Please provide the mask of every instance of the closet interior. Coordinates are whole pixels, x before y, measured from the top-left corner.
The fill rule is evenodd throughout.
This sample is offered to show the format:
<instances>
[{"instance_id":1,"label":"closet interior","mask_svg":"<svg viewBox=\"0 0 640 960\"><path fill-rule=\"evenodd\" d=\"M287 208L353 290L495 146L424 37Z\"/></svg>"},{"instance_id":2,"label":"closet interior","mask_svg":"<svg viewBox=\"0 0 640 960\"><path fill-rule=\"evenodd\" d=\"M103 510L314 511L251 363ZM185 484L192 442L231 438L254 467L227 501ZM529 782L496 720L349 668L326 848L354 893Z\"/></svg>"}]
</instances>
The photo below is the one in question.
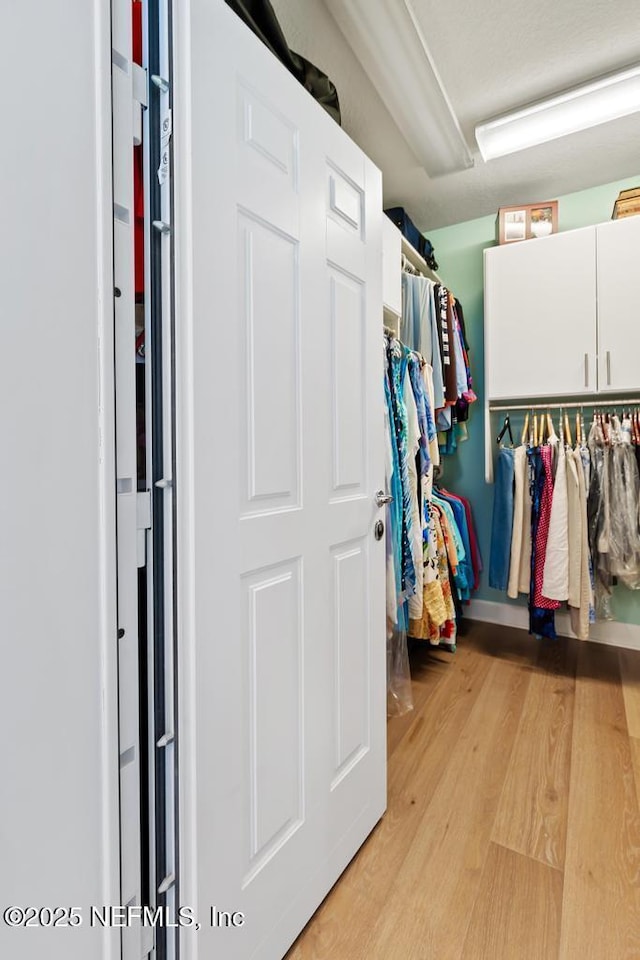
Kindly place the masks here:
<instances>
[{"instance_id":1,"label":"closet interior","mask_svg":"<svg viewBox=\"0 0 640 960\"><path fill-rule=\"evenodd\" d=\"M186 900L233 898L256 921L236 955L281 954L374 826L385 807L382 636L386 636L386 705L390 725L413 709L411 652L433 651L449 662L479 614L473 604L484 580L508 599L528 596L530 633L548 640L569 629L585 640L594 620L611 617L610 596L616 581L640 589L640 427L634 401L614 403L634 382L614 340L615 322L603 291L620 307L618 255L634 228L593 227L487 252L485 260L485 379L479 386L463 303L447 283L451 268L420 236L416 250L402 209L385 218L378 172L364 155L256 43L228 6L248 22L244 3L202 7L171 37L178 56L177 95L169 46L172 21L150 2L146 68L149 73L148 142L134 147L136 382L138 421L138 491L151 496L150 563L139 569L141 771L141 900L171 908ZM496 433L485 449L486 476L495 478L490 545L484 571L475 484L458 464L483 427ZM211 124L200 119L226 86L234 97ZM181 937L170 929L158 933L159 948L171 957ZM314 874L298 891L292 877L304 863L314 863ZM220 734L237 703L243 722ZM384 416L378 433L372 412L381 394ZM174 152L172 110L183 138ZM326 828L331 841L320 850L316 838ZM334 118L338 93L329 85ZM568 628L557 612L568 605Z\"/></svg>"},{"instance_id":2,"label":"closet interior","mask_svg":"<svg viewBox=\"0 0 640 960\"><path fill-rule=\"evenodd\" d=\"M484 315L480 307L480 244L473 239L473 283L444 243L437 253L397 206L384 215L382 167L340 125L339 88L312 61L290 50L268 4L215 0L113 0L109 3L42 5L38 32L29 5L14 4L15 34L2 59L11 77L22 76L31 52L43 75L57 78L32 98L33 118L15 97L7 103L7 241L1 258L8 320L0 325L1 407L10 414L3 436L7 458L0 543L6 644L4 725L16 732L7 754L0 820L10 825L1 900L19 905L33 902L33 877L44 901L158 909L163 922L73 932L53 945L52 960L221 958L280 960L386 813L387 737L397 745L424 703L415 685L415 665L450 678L418 740L431 765L422 768L420 821L403 819L405 856L420 828L426 852L444 876L451 842L460 874L480 883L474 846L459 830L469 812L493 844L483 811L499 801L490 768L496 754L505 778L510 757L500 754L502 734L521 735L511 707L524 711L528 678L464 641L474 630L493 656L497 642L476 620L522 615L540 647L566 633L587 640L598 622L611 623L621 590L640 591L640 324L628 320L639 301L640 218L600 223L499 247L484 237ZM486 778L480 791L459 796L456 830L430 834L432 796L443 811L464 766ZM32 960L33 941L0 925L0 954ZM383 4L387 28L401 22L425 54L408 5ZM479 715L491 735L476 757L469 730ZM407 868L407 888L420 895L420 848ZM338 32L328 7L357 24L345 5L327 3L323 28ZM392 799L414 808L411 780ZM179 923L180 906L192 910L202 929ZM216 927L211 909L247 922ZM442 917L459 894L450 873ZM38 534L37 550L23 533L25 514ZM395 810L378 834L395 839ZM430 890L425 909L407 911L430 923ZM30 356L30 381L16 359ZM472 691L466 665L478 668Z\"/></svg>"},{"instance_id":3,"label":"closet interior","mask_svg":"<svg viewBox=\"0 0 640 960\"><path fill-rule=\"evenodd\" d=\"M443 484L446 461L467 438L470 407L476 401L462 306L420 254L392 224L384 223L383 255L397 262L400 251L401 278L399 302L396 289L385 297L384 359L386 516L386 587L388 712L392 717L412 708L408 642L422 641L454 653L465 610L473 591L478 588L482 564L470 501L447 490ZM396 301L398 314L389 304Z\"/></svg>"},{"instance_id":4,"label":"closet interior","mask_svg":"<svg viewBox=\"0 0 640 960\"><path fill-rule=\"evenodd\" d=\"M513 599L528 596L529 628L533 635L555 638L557 631L587 639L594 623L614 620L612 597L617 583L632 591L638 590L639 537L638 414L636 408L635 333L628 324L628 310L638 291L634 259L640 232L640 219L633 217L562 232L537 241L490 248L485 251L485 475L494 485L489 586ZM515 331L513 316L520 318Z\"/></svg>"},{"instance_id":5,"label":"closet interior","mask_svg":"<svg viewBox=\"0 0 640 960\"><path fill-rule=\"evenodd\" d=\"M613 620L610 602L613 588L619 583L634 591L640 588L640 426L637 397L619 401L606 400L580 403L568 401L545 405L490 405L491 413L506 413L498 436L488 585L514 599L523 593L529 597L530 631L534 636L556 638L555 612L567 603L572 631L581 639L589 638L589 626L599 620Z\"/></svg>"}]
</instances>

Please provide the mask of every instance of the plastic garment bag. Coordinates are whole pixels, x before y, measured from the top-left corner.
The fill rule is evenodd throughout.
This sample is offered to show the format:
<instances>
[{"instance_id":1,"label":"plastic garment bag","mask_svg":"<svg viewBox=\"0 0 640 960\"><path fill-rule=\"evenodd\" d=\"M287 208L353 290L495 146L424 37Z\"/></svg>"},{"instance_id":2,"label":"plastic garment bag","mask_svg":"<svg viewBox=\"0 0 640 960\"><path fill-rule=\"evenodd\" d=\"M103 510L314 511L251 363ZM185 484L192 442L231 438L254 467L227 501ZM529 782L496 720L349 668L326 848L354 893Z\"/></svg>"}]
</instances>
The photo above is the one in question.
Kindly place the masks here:
<instances>
[{"instance_id":1,"label":"plastic garment bag","mask_svg":"<svg viewBox=\"0 0 640 960\"><path fill-rule=\"evenodd\" d=\"M640 491L640 477L634 450L629 441L629 434L622 430L618 418L614 416L611 443L608 453L610 462L609 471L609 569L612 576L616 577L630 589L640 589L640 535L638 529L638 507Z\"/></svg>"},{"instance_id":2,"label":"plastic garment bag","mask_svg":"<svg viewBox=\"0 0 640 960\"><path fill-rule=\"evenodd\" d=\"M401 716L413 709L412 689L406 631L388 625L387 634L387 714L391 717Z\"/></svg>"},{"instance_id":3,"label":"plastic garment bag","mask_svg":"<svg viewBox=\"0 0 640 960\"><path fill-rule=\"evenodd\" d=\"M610 606L610 600L613 584L609 563L609 448L605 444L601 426L594 420L589 433L588 444L591 461L590 481L587 506L588 512L589 543L593 566L596 615L597 619L613 619Z\"/></svg>"}]
</instances>

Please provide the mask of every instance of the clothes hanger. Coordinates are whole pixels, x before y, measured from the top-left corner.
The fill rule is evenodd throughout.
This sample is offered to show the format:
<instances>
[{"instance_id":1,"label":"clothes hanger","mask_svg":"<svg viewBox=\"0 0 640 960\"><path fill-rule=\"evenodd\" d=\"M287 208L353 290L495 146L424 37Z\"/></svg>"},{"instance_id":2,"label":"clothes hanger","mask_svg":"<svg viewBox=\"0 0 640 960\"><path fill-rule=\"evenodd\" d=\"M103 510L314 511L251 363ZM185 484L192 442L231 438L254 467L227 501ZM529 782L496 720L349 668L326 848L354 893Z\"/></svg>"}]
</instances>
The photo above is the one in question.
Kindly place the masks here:
<instances>
[{"instance_id":1,"label":"clothes hanger","mask_svg":"<svg viewBox=\"0 0 640 960\"><path fill-rule=\"evenodd\" d=\"M604 443L608 446L609 444L608 419L607 421L608 414L601 412L599 414L599 422L602 433Z\"/></svg>"},{"instance_id":2,"label":"clothes hanger","mask_svg":"<svg viewBox=\"0 0 640 960\"><path fill-rule=\"evenodd\" d=\"M409 260L403 252L402 254L402 270L407 273L417 276L421 275L419 271Z\"/></svg>"},{"instance_id":3,"label":"clothes hanger","mask_svg":"<svg viewBox=\"0 0 640 960\"><path fill-rule=\"evenodd\" d=\"M522 433L521 436L521 444L525 444L528 435L529 425L529 421L530 417L529 412L526 412Z\"/></svg>"},{"instance_id":4,"label":"clothes hanger","mask_svg":"<svg viewBox=\"0 0 640 960\"><path fill-rule=\"evenodd\" d=\"M504 419L503 425L497 437L496 442L499 446L506 432L508 432L510 444L513 448L514 444L513 437L511 427L509 414L507 414Z\"/></svg>"},{"instance_id":5,"label":"clothes hanger","mask_svg":"<svg viewBox=\"0 0 640 960\"><path fill-rule=\"evenodd\" d=\"M544 413L540 413L539 432L539 440L541 447L545 442L546 429L548 425L546 417Z\"/></svg>"},{"instance_id":6,"label":"clothes hanger","mask_svg":"<svg viewBox=\"0 0 640 960\"><path fill-rule=\"evenodd\" d=\"M550 411L548 410L546 415L547 437L548 441L556 441L559 439L555 431L555 427L552 419Z\"/></svg>"},{"instance_id":7,"label":"clothes hanger","mask_svg":"<svg viewBox=\"0 0 640 960\"><path fill-rule=\"evenodd\" d=\"M534 446L536 449L539 445L538 415L536 411L533 418L533 438Z\"/></svg>"},{"instance_id":8,"label":"clothes hanger","mask_svg":"<svg viewBox=\"0 0 640 960\"><path fill-rule=\"evenodd\" d=\"M573 445L570 422L569 417L568 411L565 410L564 416L565 420L564 422L565 434L565 439L569 446Z\"/></svg>"}]
</instances>

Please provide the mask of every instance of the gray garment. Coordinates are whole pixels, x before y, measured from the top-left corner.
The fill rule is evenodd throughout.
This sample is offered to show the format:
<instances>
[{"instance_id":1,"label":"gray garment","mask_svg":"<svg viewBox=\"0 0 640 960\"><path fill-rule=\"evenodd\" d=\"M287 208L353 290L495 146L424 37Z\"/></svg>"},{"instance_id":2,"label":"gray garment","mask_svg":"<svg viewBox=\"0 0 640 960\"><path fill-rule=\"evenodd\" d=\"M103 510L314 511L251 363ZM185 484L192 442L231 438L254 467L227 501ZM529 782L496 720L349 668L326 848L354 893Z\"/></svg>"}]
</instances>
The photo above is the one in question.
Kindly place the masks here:
<instances>
[{"instance_id":1,"label":"gray garment","mask_svg":"<svg viewBox=\"0 0 640 960\"><path fill-rule=\"evenodd\" d=\"M435 410L444 407L444 379L438 332L434 292L435 284L425 277L403 273L402 280L402 313L400 331L400 338L407 346L421 354L433 370L434 400Z\"/></svg>"},{"instance_id":2,"label":"gray garment","mask_svg":"<svg viewBox=\"0 0 640 960\"><path fill-rule=\"evenodd\" d=\"M578 483L581 546L580 553L580 590L578 606L570 605L569 609L572 629L579 639L588 639L589 633L590 611L594 605L594 600L591 582L591 569L587 511L587 490L585 482L584 461L581 450L577 445L572 455L575 464Z\"/></svg>"}]
</instances>

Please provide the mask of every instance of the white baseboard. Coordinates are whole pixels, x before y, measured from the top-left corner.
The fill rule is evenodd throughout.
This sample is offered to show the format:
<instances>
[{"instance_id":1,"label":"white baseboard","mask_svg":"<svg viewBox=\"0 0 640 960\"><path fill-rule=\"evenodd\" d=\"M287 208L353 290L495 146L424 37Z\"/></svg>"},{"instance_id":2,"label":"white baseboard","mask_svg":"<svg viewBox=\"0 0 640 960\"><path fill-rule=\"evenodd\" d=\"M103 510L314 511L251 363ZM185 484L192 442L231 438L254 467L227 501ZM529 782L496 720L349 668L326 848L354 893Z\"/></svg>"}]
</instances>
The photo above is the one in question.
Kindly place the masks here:
<instances>
[{"instance_id":1,"label":"white baseboard","mask_svg":"<svg viewBox=\"0 0 640 960\"><path fill-rule=\"evenodd\" d=\"M528 630L529 624L528 608L512 604L481 600L472 600L469 606L464 608L464 615L470 619L503 625ZM589 640L627 649L640 650L640 626L614 621L602 621L591 626ZM556 631L560 636L575 637L570 626L570 616L565 610L556 614Z\"/></svg>"}]
</instances>

